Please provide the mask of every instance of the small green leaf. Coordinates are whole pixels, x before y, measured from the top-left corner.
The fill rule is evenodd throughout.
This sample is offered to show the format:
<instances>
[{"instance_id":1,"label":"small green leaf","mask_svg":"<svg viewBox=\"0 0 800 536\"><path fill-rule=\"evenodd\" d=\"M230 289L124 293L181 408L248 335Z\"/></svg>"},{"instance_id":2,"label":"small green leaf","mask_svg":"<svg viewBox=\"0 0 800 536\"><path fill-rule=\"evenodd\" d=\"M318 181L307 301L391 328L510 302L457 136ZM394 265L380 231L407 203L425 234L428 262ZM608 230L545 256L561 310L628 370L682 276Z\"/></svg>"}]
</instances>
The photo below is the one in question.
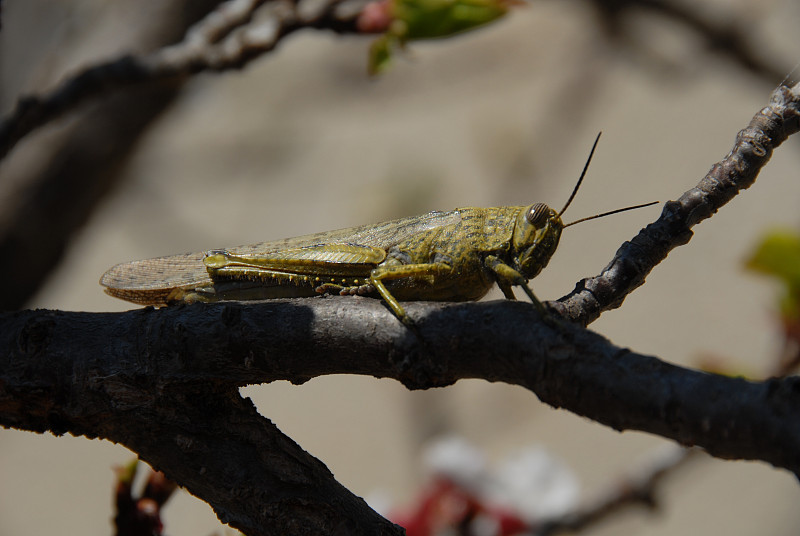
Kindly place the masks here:
<instances>
[{"instance_id":1,"label":"small green leaf","mask_svg":"<svg viewBox=\"0 0 800 536\"><path fill-rule=\"evenodd\" d=\"M800 234L792 230L774 230L766 235L753 254L746 262L746 267L751 270L775 277L779 279L791 288L800 288Z\"/></svg>"},{"instance_id":2,"label":"small green leaf","mask_svg":"<svg viewBox=\"0 0 800 536\"><path fill-rule=\"evenodd\" d=\"M500 0L395 0L393 4L393 13L396 19L405 22L405 31L397 37L404 41L441 38L447 37L485 25L503 16L507 11L507 2Z\"/></svg>"},{"instance_id":3,"label":"small green leaf","mask_svg":"<svg viewBox=\"0 0 800 536\"><path fill-rule=\"evenodd\" d=\"M748 269L776 278L784 285L785 292L780 301L780 310L785 320L794 320L800 318L800 234L793 230L780 229L769 232L762 240L755 251L745 264Z\"/></svg>"},{"instance_id":4,"label":"small green leaf","mask_svg":"<svg viewBox=\"0 0 800 536\"><path fill-rule=\"evenodd\" d=\"M390 63L391 57L391 49L395 44L396 39L387 34L379 38L371 44L369 51L368 68L369 74L373 76L381 73L387 69Z\"/></svg>"},{"instance_id":5,"label":"small green leaf","mask_svg":"<svg viewBox=\"0 0 800 536\"><path fill-rule=\"evenodd\" d=\"M386 28L384 35L374 42L370 48L368 67L370 74L377 74L386 69L390 61L393 50L404 47L408 41L444 38L474 29L492 22L506 14L510 5L517 0L382 0L365 8L359 21L359 27L366 33Z\"/></svg>"}]
</instances>

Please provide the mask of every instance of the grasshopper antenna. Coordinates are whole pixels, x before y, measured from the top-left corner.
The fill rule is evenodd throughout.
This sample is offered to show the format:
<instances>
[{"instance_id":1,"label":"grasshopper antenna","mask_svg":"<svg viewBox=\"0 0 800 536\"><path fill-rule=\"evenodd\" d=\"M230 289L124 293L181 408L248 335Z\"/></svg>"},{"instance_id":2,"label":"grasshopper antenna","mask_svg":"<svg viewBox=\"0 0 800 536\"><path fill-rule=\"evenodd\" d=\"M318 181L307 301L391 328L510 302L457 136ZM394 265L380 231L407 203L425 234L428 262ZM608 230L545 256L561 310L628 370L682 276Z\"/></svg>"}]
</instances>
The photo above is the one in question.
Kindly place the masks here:
<instances>
[{"instance_id":1,"label":"grasshopper antenna","mask_svg":"<svg viewBox=\"0 0 800 536\"><path fill-rule=\"evenodd\" d=\"M579 179L566 203L562 209L557 213L560 218L564 213L575 197L580 186L586 174L596 148L600 138L602 131L598 133L589 155Z\"/></svg>"},{"instance_id":2,"label":"grasshopper antenna","mask_svg":"<svg viewBox=\"0 0 800 536\"><path fill-rule=\"evenodd\" d=\"M602 133L602 131L597 135L587 160L579 178L571 194L563 208L559 211L558 216L562 216L575 197L582 182L585 176ZM658 203L658 201L626 207L587 217L577 220L565 225L564 228L587 221L604 217L622 212L654 205Z\"/></svg>"},{"instance_id":3,"label":"grasshopper antenna","mask_svg":"<svg viewBox=\"0 0 800 536\"><path fill-rule=\"evenodd\" d=\"M596 219L615 214L622 212L650 206L660 203L657 201L647 203L623 208L622 208L591 216L579 219L568 224L564 225L564 228L580 223L591 220Z\"/></svg>"}]
</instances>

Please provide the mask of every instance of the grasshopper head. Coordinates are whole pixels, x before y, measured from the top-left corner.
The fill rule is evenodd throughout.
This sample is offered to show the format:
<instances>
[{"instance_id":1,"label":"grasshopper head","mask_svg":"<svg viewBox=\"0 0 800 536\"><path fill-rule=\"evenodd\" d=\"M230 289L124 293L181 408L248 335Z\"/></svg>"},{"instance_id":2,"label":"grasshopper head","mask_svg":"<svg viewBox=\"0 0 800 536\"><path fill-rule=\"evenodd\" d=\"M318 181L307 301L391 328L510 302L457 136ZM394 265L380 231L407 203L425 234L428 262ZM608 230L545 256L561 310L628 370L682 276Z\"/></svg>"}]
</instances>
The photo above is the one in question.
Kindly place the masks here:
<instances>
[{"instance_id":1,"label":"grasshopper head","mask_svg":"<svg viewBox=\"0 0 800 536\"><path fill-rule=\"evenodd\" d=\"M653 205L658 202L648 203L614 210L577 220L565 225L561 217L572 202L583 180L600 137L598 134L583 170L570 196L561 211L557 212L543 203L536 203L521 210L517 216L512 238L511 252L515 269L527 279L531 279L540 273L546 266L558 246L563 228L579 223L626 211Z\"/></svg>"},{"instance_id":2,"label":"grasshopper head","mask_svg":"<svg viewBox=\"0 0 800 536\"><path fill-rule=\"evenodd\" d=\"M525 278L530 279L539 274L546 266L557 248L564 225L558 213L543 203L536 203L520 211L517 217L512 238L512 249L515 267Z\"/></svg>"}]
</instances>

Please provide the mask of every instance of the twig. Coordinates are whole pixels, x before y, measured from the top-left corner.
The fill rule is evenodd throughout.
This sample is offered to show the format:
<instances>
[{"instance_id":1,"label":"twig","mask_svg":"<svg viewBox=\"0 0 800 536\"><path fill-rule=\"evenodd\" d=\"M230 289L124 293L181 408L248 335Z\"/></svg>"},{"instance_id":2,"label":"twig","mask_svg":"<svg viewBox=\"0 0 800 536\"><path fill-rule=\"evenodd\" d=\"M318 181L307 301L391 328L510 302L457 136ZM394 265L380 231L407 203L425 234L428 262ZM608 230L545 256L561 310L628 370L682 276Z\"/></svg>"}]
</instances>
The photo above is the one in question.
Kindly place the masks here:
<instances>
[{"instance_id":1,"label":"twig","mask_svg":"<svg viewBox=\"0 0 800 536\"><path fill-rule=\"evenodd\" d=\"M137 458L123 466L115 467L117 478L115 489L115 499L116 515L114 516L115 536L162 536L163 524L161 517L162 508L177 488L177 484L165 477L163 473L146 469L149 473L145 487L139 494L134 492L134 481L140 464Z\"/></svg>"},{"instance_id":2,"label":"twig","mask_svg":"<svg viewBox=\"0 0 800 536\"><path fill-rule=\"evenodd\" d=\"M571 321L586 325L597 319L602 312L619 307L627 295L644 283L645 277L673 249L688 242L692 235L692 227L712 215L742 190L752 185L761 169L769 160L775 148L800 129L800 84L790 87L781 86L773 92L769 105L755 115L748 126L738 133L734 147L723 160L713 166L697 186L686 192L676 201L667 202L659 219L642 230L629 242L625 242L605 269L597 276L582 280L572 292L549 305Z\"/></svg>"},{"instance_id":3,"label":"twig","mask_svg":"<svg viewBox=\"0 0 800 536\"><path fill-rule=\"evenodd\" d=\"M295 12L286 10L287 2L261 6L265 1L238 0L223 4L193 27L182 43L164 48L145 58L126 57L88 69L63 83L47 95L22 99L11 117L0 125L0 155L10 150L17 141L37 127L75 109L83 102L97 101L67 127L62 136L51 137L38 151L40 160L48 163L33 177L28 169L5 170L6 179L17 172L22 177L12 177L11 182L20 184L18 196L4 206L0 220L0 254L10 258L26 258L26 263L6 263L0 271L0 276L15 283L0 297L0 309L10 310L23 307L58 263L74 231L84 223L94 207L113 186L127 158L137 147L137 141L156 117L173 102L192 68L231 68L242 63L247 55L270 46L270 39L280 37L270 31L278 20L286 31L315 23L335 29L354 14L343 14L330 2L315 11L298 5ZM190 6L172 10L184 17L158 19L148 28L160 41L148 45L160 47L184 36L190 23L207 14L207 2L194 1ZM97 98L110 93L106 99Z\"/></svg>"},{"instance_id":4,"label":"twig","mask_svg":"<svg viewBox=\"0 0 800 536\"><path fill-rule=\"evenodd\" d=\"M626 478L594 504L566 515L560 518L544 522L533 532L533 536L551 536L559 534L574 534L616 514L622 509L639 505L652 509L658 506L656 495L659 486L663 480L677 469L700 455L702 451L695 449L682 449L671 445L669 451L662 453L640 474Z\"/></svg>"},{"instance_id":5,"label":"twig","mask_svg":"<svg viewBox=\"0 0 800 536\"><path fill-rule=\"evenodd\" d=\"M241 68L254 59L274 49L284 37L302 28L328 29L340 33L359 33L354 20L368 0L253 0L229 0L189 31L182 43L162 49L146 57L126 56L88 68L69 78L45 95L21 97L14 111L0 123L0 159L4 158L17 142L34 130L76 108L81 104L118 89L159 81L185 77L203 70L221 71ZM619 3L597 2L597 8L608 18L618 17L633 7L643 7L676 19L706 37L714 47L729 54L745 68L773 80L778 80L783 71L755 55L744 33L733 26L719 26L704 20L688 9L660 0L630 0Z\"/></svg>"},{"instance_id":6,"label":"twig","mask_svg":"<svg viewBox=\"0 0 800 536\"><path fill-rule=\"evenodd\" d=\"M784 77L788 69L759 54L755 41L750 37L752 22L745 20L731 20L727 17L708 18L701 15L696 4L683 4L679 2L666 0L616 0L612 2L605 0L589 0L600 16L606 33L612 38L627 37L625 27L622 23L623 17L646 10L665 19L671 19L694 32L705 41L709 49L727 57L744 69L758 76L771 85L776 84ZM630 48L641 47L641 43L637 42L629 44Z\"/></svg>"},{"instance_id":7,"label":"twig","mask_svg":"<svg viewBox=\"0 0 800 536\"><path fill-rule=\"evenodd\" d=\"M290 0L276 0L263 7L264 0L232 0L223 4L212 14L190 30L182 43L162 49L146 57L126 56L85 69L64 81L46 95L21 97L14 111L0 125L0 159L4 158L19 140L37 128L89 101L119 89L149 83L182 78L203 70L221 71L241 68L257 57L272 50L286 35L303 28L327 29L338 32L356 32L355 24L356 10L347 11L339 8L340 0L322 0L311 9ZM268 10L254 19L255 13L262 8Z\"/></svg>"},{"instance_id":8,"label":"twig","mask_svg":"<svg viewBox=\"0 0 800 536\"><path fill-rule=\"evenodd\" d=\"M706 39L708 46L714 51L726 55L745 69L761 77L770 84L778 83L788 71L785 67L772 63L767 58L757 54L757 48L747 32L747 21L718 22L717 20L707 20L699 15L695 5L684 5L678 2L670 2L663 0L633 0L634 4L669 17L687 26Z\"/></svg>"}]
</instances>

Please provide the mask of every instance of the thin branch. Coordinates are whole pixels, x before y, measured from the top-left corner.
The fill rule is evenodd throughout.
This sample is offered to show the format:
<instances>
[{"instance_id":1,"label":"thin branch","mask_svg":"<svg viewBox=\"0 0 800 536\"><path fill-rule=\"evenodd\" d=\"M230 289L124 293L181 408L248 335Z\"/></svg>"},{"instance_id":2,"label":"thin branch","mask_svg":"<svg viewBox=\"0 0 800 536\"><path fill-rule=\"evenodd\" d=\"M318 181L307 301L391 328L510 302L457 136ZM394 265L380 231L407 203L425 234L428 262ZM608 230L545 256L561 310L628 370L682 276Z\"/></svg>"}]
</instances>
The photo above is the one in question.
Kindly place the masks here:
<instances>
[{"instance_id":1,"label":"thin branch","mask_svg":"<svg viewBox=\"0 0 800 536\"><path fill-rule=\"evenodd\" d=\"M305 28L326 29L342 33L356 32L355 21L358 9L343 9L340 0L319 0L316 4L312 2L300 3L289 0L276 0L263 7L265 0L232 0L223 4L212 14L190 30L182 43L161 49L149 56L139 57L129 55L85 69L64 81L45 95L21 97L14 111L0 123L0 159L4 158L18 141L37 128L75 109L82 104L117 90L149 83L183 79L191 74L205 70L221 71L241 68L254 59L274 49L283 38L297 30ZM261 8L258 19L253 17Z\"/></svg>"},{"instance_id":2,"label":"thin branch","mask_svg":"<svg viewBox=\"0 0 800 536\"><path fill-rule=\"evenodd\" d=\"M771 84L777 84L790 69L773 61L766 55L760 54L756 42L752 37L752 21L744 19L732 20L728 17L706 17L702 15L696 4L684 4L680 2L667 0L590 0L589 2L597 12L607 36L617 42L621 41L636 54L641 53L642 45L641 40L635 40L627 27L623 24L625 17L642 12L648 12L664 19L670 19L687 28L705 41L708 48L731 60L743 69L752 73Z\"/></svg>"},{"instance_id":3,"label":"thin branch","mask_svg":"<svg viewBox=\"0 0 800 536\"><path fill-rule=\"evenodd\" d=\"M772 63L767 57L758 54L756 46L750 36L750 26L746 20L721 22L717 19L709 20L699 15L695 6L661 0L632 0L634 5L647 9L671 18L690 28L705 39L710 49L721 54L726 55L743 68L761 77L771 84L776 83L784 77L788 71L785 67Z\"/></svg>"},{"instance_id":4,"label":"thin branch","mask_svg":"<svg viewBox=\"0 0 800 536\"><path fill-rule=\"evenodd\" d=\"M283 38L297 30L305 28L325 29L340 33L359 33L355 21L366 0L229 0L189 31L182 43L162 49L146 57L125 56L88 68L68 78L45 95L20 97L15 110L0 123L0 159L4 158L20 140L37 128L75 109L81 104L120 89L153 82L184 78L198 72L208 70L220 71L242 68L254 59L273 50ZM614 25L621 14L629 12L631 7L642 7L676 19L704 36L712 46L728 54L744 68L776 81L784 71L757 57L744 32L733 26L720 26L704 20L691 11L661 0L628 0L621 2L595 2L597 9Z\"/></svg>"},{"instance_id":5,"label":"thin branch","mask_svg":"<svg viewBox=\"0 0 800 536\"><path fill-rule=\"evenodd\" d=\"M755 115L748 126L738 133L734 147L723 160L713 166L706 176L693 188L686 192L676 201L667 202L659 219L642 230L630 241L623 244L601 274L581 281L572 292L549 305L569 320L586 326L599 317L602 312L619 307L627 295L644 283L645 278L674 248L688 243L692 236L692 227L712 215L742 190L752 185L761 169L769 160L775 148L800 129L800 83L790 88L782 85L772 93L769 105Z\"/></svg>"},{"instance_id":6,"label":"thin branch","mask_svg":"<svg viewBox=\"0 0 800 536\"><path fill-rule=\"evenodd\" d=\"M672 446L668 452L661 453L652 463L639 474L635 474L624 479L606 493L595 503L559 518L544 522L533 532L533 536L552 536L558 534L574 534L595 525L599 522L633 506L643 506L650 509L658 508L657 491L663 480L677 469L698 456L702 451L695 449L683 449Z\"/></svg>"}]
</instances>

